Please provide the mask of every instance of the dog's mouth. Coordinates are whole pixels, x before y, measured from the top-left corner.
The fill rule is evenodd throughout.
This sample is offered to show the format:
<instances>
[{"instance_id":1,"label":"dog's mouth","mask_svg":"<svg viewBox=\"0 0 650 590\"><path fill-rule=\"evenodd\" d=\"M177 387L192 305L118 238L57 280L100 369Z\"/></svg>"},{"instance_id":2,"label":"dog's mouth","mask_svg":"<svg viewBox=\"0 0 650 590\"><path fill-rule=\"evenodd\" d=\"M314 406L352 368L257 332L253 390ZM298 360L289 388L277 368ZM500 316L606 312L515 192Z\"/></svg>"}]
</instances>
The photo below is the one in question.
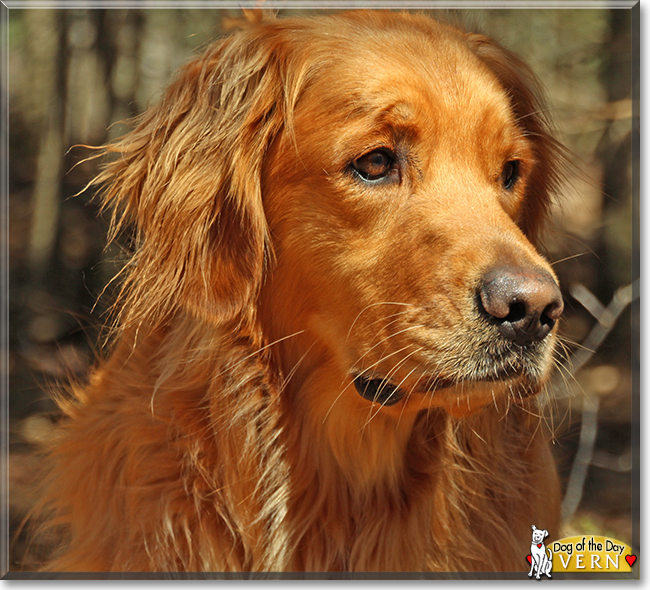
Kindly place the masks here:
<instances>
[{"instance_id":1,"label":"dog's mouth","mask_svg":"<svg viewBox=\"0 0 650 590\"><path fill-rule=\"evenodd\" d=\"M354 379L354 384L357 391L362 398L374 402L387 406L393 405L399 402L404 397L405 392L385 379L379 378L369 378L362 375L357 375Z\"/></svg>"},{"instance_id":2,"label":"dog's mouth","mask_svg":"<svg viewBox=\"0 0 650 590\"><path fill-rule=\"evenodd\" d=\"M458 385L457 381L440 377L434 378L430 377L417 381L414 385L410 385L406 388L399 387L386 378L378 377L370 377L359 374L354 379L354 384L357 391L364 399L386 406L390 406L396 404L404 398L408 392L414 392L426 394L431 394L437 390L449 388Z\"/></svg>"},{"instance_id":3,"label":"dog's mouth","mask_svg":"<svg viewBox=\"0 0 650 590\"><path fill-rule=\"evenodd\" d=\"M508 368L467 379L450 378L443 376L421 376L414 384L410 384L406 387L401 387L393 383L385 377L371 376L360 374L353 375L354 385L359 395L366 400L386 406L394 405L401 401L410 392L415 392L429 396L439 390L455 387L462 383L499 382L507 381L521 377L524 372L519 368Z\"/></svg>"}]
</instances>

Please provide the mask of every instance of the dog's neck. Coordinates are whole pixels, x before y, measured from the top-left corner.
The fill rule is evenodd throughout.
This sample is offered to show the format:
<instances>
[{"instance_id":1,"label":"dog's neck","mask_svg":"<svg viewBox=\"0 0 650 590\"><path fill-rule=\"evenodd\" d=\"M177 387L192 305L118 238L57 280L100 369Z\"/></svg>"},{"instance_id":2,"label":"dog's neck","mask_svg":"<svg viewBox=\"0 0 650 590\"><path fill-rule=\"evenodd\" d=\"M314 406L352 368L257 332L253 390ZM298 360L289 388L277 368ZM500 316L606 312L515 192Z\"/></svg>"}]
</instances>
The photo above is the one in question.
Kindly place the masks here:
<instances>
[{"instance_id":1,"label":"dog's neck","mask_svg":"<svg viewBox=\"0 0 650 590\"><path fill-rule=\"evenodd\" d=\"M406 413L400 418L382 413L378 404L371 404L359 397L353 387L346 387L346 375L336 370L336 363L328 354L304 360L282 391L283 416L282 435L291 476L288 516L296 530L292 567L299 569L342 569L362 567L390 568L399 563L416 565L417 559L407 554L408 543L403 543L404 555L370 554L392 544L386 541L401 536L428 536L427 528L433 520L431 502L421 503L416 498L430 495L434 485L433 453L424 458L429 447L412 440L416 425L416 414ZM408 460L412 454L423 454L423 460ZM410 464L421 470L418 474L410 472ZM313 551L303 551L301 547L312 547Z\"/></svg>"},{"instance_id":2,"label":"dog's neck","mask_svg":"<svg viewBox=\"0 0 650 590\"><path fill-rule=\"evenodd\" d=\"M288 410L286 416L304 416L299 429L291 424L291 432L299 431L303 440L287 441L300 447L311 449L310 462L334 467L354 488L391 485L397 485L403 467L408 444L417 415L414 411L395 411L388 413L383 410L380 404L370 402L360 397L353 386L351 378L330 351L320 343L296 346L296 341L278 345L276 359L289 359L289 371L283 368L282 402ZM291 349L310 351L308 355L293 359L298 354Z\"/></svg>"},{"instance_id":3,"label":"dog's neck","mask_svg":"<svg viewBox=\"0 0 650 590\"><path fill-rule=\"evenodd\" d=\"M146 367L145 359L156 359L164 374L158 376L158 392L151 405L154 413L175 424L184 437L193 436L178 420L189 411L209 411L202 424L210 425L215 447L209 456L195 458L209 481L233 510L253 494L265 519L250 514L232 526L242 530L274 530L271 554L260 557L269 568L312 569L424 568L455 568L458 564L439 563L438 543L457 543L449 536L459 515L469 513L488 535L509 535L506 519L516 511L508 502L510 481L519 481L527 460L513 461L509 449L529 449L531 435L511 430L506 443L503 428L514 416L503 422L496 417L459 422L440 411L388 415L358 396L352 387L343 392L345 375L336 369L336 360L324 349L292 357L288 341L270 347L255 331L207 328L189 333L182 323L149 342L137 361L125 349L125 357ZM409 538L429 538L428 555L414 555L409 550ZM458 489L462 506L451 505L439 491L452 486ZM466 551L475 541L469 538L457 540L459 551ZM277 358L292 359L288 368L277 366ZM219 466L226 463L237 465L237 470L224 471ZM296 351L307 351L303 343L296 343ZM303 546L315 548L306 553L300 553Z\"/></svg>"}]
</instances>

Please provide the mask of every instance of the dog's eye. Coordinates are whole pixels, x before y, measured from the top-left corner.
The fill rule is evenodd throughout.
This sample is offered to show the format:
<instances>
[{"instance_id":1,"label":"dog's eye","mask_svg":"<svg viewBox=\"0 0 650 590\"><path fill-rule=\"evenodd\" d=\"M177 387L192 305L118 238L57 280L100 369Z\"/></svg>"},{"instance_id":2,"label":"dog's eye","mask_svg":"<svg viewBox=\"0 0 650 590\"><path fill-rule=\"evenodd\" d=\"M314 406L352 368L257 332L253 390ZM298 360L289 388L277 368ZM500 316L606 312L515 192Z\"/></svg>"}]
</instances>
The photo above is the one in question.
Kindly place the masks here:
<instances>
[{"instance_id":1,"label":"dog's eye","mask_svg":"<svg viewBox=\"0 0 650 590\"><path fill-rule=\"evenodd\" d=\"M512 160L505 163L500 178L501 183L506 190L511 190L515 185L519 177L519 160Z\"/></svg>"},{"instance_id":2,"label":"dog's eye","mask_svg":"<svg viewBox=\"0 0 650 590\"><path fill-rule=\"evenodd\" d=\"M378 180L387 176L395 169L395 155L389 150L381 148L370 152L356 159L352 164L353 168L363 180L370 181Z\"/></svg>"}]
</instances>

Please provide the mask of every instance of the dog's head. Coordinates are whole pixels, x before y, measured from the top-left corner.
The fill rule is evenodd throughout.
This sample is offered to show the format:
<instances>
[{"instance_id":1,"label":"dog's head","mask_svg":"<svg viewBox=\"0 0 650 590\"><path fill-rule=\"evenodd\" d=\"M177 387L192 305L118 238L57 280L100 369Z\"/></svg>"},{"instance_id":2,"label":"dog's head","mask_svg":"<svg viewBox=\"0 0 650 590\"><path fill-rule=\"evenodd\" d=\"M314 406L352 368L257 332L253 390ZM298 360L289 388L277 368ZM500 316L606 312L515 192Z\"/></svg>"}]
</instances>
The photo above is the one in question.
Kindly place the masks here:
<instances>
[{"instance_id":1,"label":"dog's head","mask_svg":"<svg viewBox=\"0 0 650 590\"><path fill-rule=\"evenodd\" d=\"M422 16L384 12L357 12L311 19L286 19L252 24L216 45L184 68L159 105L145 114L137 130L110 148L121 155L103 177L112 179L106 199L122 204L115 222L134 221L140 237L136 263L128 278L127 321L155 320L183 310L215 323L255 316L269 341L276 341L280 368L299 382L316 369L331 374L335 392L324 394L323 407L331 407L337 394L361 404L381 402L389 412L435 405L461 415L505 395L535 393L548 377L562 300L553 271L533 246L547 211L556 177L559 148L549 135L535 77L521 61L489 39L464 32Z\"/></svg>"},{"instance_id":2,"label":"dog's head","mask_svg":"<svg viewBox=\"0 0 650 590\"><path fill-rule=\"evenodd\" d=\"M535 544L542 543L548 535L548 531L544 529L545 530L538 529L532 524L532 543Z\"/></svg>"}]
</instances>

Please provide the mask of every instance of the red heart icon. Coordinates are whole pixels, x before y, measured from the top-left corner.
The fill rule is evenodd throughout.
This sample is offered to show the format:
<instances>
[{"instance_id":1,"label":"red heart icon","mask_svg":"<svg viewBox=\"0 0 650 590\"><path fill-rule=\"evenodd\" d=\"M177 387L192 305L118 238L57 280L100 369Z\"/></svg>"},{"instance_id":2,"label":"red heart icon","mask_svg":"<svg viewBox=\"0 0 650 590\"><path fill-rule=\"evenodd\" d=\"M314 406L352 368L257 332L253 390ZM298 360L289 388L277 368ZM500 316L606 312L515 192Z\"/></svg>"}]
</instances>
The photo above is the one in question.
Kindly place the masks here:
<instances>
[{"instance_id":1,"label":"red heart icon","mask_svg":"<svg viewBox=\"0 0 650 590\"><path fill-rule=\"evenodd\" d=\"M633 554L631 555L626 555L625 558L627 562L630 567L634 564L637 558L635 554L634 556Z\"/></svg>"},{"instance_id":2,"label":"red heart icon","mask_svg":"<svg viewBox=\"0 0 650 590\"><path fill-rule=\"evenodd\" d=\"M536 547L541 548L542 546L542 544L540 543L536 545L538 546Z\"/></svg>"},{"instance_id":3,"label":"red heart icon","mask_svg":"<svg viewBox=\"0 0 650 590\"><path fill-rule=\"evenodd\" d=\"M526 560L527 558L528 563L531 564L532 562L532 557L531 555L527 555Z\"/></svg>"}]
</instances>

